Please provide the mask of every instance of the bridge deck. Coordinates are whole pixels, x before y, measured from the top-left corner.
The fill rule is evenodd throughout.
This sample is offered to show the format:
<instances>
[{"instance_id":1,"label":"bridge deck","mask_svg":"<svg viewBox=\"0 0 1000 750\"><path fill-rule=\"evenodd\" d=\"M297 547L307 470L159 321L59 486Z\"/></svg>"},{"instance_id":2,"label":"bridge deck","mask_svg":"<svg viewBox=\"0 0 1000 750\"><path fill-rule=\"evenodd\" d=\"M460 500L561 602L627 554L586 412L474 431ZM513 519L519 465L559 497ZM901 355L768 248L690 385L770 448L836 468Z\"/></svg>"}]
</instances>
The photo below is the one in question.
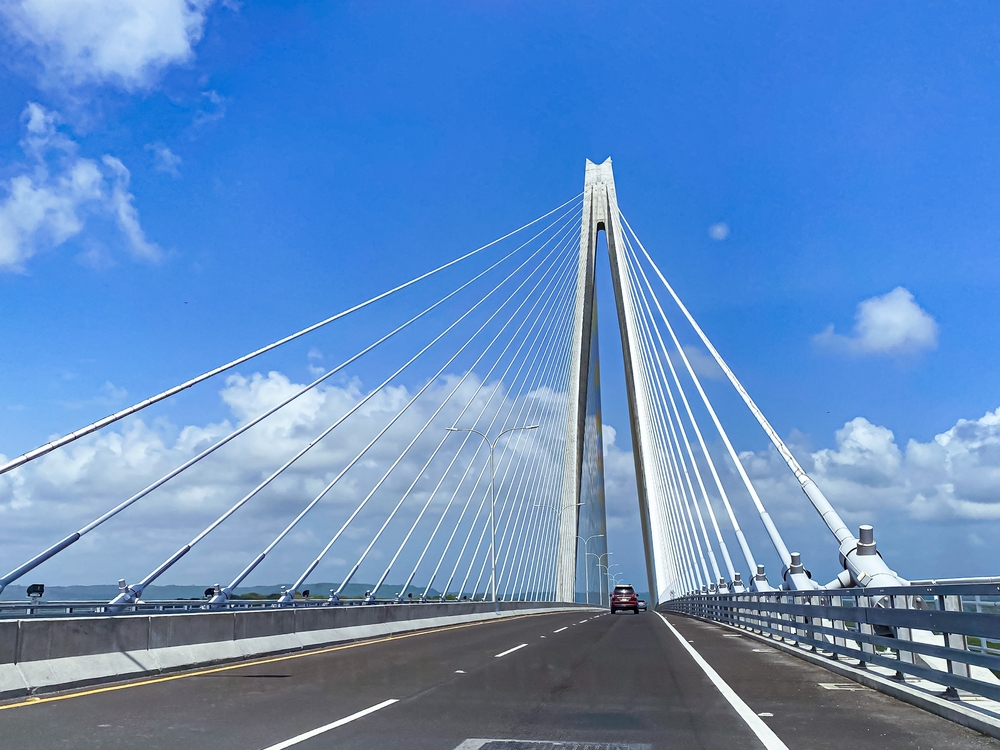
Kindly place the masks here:
<instances>
[{"instance_id":1,"label":"bridge deck","mask_svg":"<svg viewBox=\"0 0 1000 750\"><path fill-rule=\"evenodd\" d=\"M757 748L761 742L657 614L603 616L584 612L530 616L330 649L323 652L212 671L204 670L158 682L108 687L0 706L0 737L5 748L201 748L221 750L352 748L419 748L451 750L472 737L629 744L668 748ZM789 748L1000 748L997 741L860 686L846 683L841 677L713 625L672 616L669 621ZM287 741L390 699L399 701L291 745ZM853 689L830 689L839 683Z\"/></svg>"}]
</instances>

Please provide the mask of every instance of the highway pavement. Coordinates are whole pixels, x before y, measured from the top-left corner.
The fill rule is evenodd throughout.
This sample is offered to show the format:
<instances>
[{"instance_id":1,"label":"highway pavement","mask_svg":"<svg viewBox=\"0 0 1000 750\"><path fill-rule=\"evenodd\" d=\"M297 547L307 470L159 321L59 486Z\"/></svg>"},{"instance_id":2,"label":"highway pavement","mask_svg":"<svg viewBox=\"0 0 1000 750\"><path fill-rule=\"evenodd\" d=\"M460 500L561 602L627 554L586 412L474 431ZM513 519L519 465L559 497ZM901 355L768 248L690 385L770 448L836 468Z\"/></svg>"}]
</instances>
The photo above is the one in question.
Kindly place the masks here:
<instances>
[{"instance_id":1,"label":"highway pavement","mask_svg":"<svg viewBox=\"0 0 1000 750\"><path fill-rule=\"evenodd\" d=\"M735 750L741 748L1000 748L1000 742L853 683L834 674L715 625L650 612L637 615L583 611L526 616L359 643L259 661L0 704L0 748L51 749L319 750L329 748L396 748L484 750L699 748Z\"/></svg>"}]
</instances>

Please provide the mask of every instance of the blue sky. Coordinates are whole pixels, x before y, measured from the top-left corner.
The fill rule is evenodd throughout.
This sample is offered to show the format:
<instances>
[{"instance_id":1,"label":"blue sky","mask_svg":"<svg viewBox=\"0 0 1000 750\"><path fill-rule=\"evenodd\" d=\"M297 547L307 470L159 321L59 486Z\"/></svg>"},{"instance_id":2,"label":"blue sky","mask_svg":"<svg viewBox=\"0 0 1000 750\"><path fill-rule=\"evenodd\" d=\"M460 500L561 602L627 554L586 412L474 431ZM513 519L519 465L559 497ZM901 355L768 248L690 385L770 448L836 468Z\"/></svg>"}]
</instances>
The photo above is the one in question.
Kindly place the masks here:
<instances>
[{"instance_id":1,"label":"blue sky","mask_svg":"<svg viewBox=\"0 0 1000 750\"><path fill-rule=\"evenodd\" d=\"M517 227L580 192L584 160L613 156L620 205L636 232L775 426L828 477L853 524L871 517L904 576L997 573L1000 557L988 540L1000 530L1000 464L997 426L981 419L998 408L1000 133L1000 14L994 4L733 3L712 5L544 3L221 3L162 0L149 6L159 18L126 45L104 32L141 4L124 0L42 4L0 1L4 66L0 80L0 207L0 331L0 454L14 455L325 316ZM821 535L768 464L766 439L722 382L709 382L740 449L757 453L757 471L804 548ZM605 418L629 449L606 262L601 283ZM12 225L18 179L49 186L58 205L30 232ZM902 319L895 339L865 339L863 303L899 289L894 310ZM632 579L643 580L629 509L615 507L610 541ZM178 426L226 416L216 388L208 388L168 412ZM913 456L962 421L963 463ZM305 345L270 364L302 383L308 367ZM64 181L74 165L92 181L71 191ZM622 478L608 503L631 503ZM31 145L32 126L47 134L45 146Z\"/></svg>"}]
</instances>

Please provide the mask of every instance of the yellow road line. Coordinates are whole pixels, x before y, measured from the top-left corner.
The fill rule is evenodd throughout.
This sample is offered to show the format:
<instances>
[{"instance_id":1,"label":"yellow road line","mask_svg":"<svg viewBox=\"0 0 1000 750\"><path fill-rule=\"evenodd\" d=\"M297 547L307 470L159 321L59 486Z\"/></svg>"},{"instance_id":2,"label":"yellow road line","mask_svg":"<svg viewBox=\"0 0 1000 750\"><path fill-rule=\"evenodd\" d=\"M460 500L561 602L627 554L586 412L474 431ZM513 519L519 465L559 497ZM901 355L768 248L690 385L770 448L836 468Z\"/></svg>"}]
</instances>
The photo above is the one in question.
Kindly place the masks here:
<instances>
[{"instance_id":1,"label":"yellow road line","mask_svg":"<svg viewBox=\"0 0 1000 750\"><path fill-rule=\"evenodd\" d=\"M255 660L120 684L77 691L45 697L32 696L20 702L0 705L0 711L89 696L189 678L214 674L256 666L280 662L360 647L428 634L499 622L505 622L530 617L561 613L559 612L542 612L516 615L498 620L487 620L438 627L345 644Z\"/></svg>"}]
</instances>

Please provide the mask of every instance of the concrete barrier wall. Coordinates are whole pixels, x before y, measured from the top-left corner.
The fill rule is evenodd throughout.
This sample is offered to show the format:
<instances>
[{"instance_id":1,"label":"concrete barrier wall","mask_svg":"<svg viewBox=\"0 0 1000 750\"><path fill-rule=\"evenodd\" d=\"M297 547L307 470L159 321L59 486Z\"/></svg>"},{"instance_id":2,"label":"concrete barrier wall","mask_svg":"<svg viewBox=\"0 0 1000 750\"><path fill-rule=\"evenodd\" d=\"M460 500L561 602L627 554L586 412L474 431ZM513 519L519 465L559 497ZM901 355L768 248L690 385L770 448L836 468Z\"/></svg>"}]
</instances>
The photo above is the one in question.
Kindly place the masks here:
<instances>
[{"instance_id":1,"label":"concrete barrier wall","mask_svg":"<svg viewBox=\"0 0 1000 750\"><path fill-rule=\"evenodd\" d=\"M167 614L145 614L0 621L0 697L10 697L104 682L323 646L335 643L466 622L474 622L527 613L579 609L581 605L556 605L534 602L503 602L498 616L490 602L323 607Z\"/></svg>"}]
</instances>

